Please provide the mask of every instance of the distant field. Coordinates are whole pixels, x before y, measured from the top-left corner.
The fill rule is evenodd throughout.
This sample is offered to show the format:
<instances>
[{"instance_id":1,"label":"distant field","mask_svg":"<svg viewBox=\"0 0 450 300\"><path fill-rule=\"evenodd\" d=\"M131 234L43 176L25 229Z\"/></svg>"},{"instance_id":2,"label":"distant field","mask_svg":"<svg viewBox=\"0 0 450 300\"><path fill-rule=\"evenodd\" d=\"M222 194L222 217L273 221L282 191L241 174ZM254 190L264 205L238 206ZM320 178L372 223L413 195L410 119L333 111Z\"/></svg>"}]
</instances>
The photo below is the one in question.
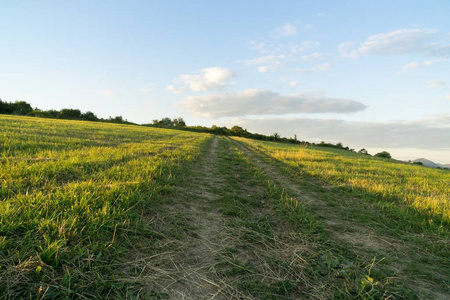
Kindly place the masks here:
<instances>
[{"instance_id":1,"label":"distant field","mask_svg":"<svg viewBox=\"0 0 450 300\"><path fill-rule=\"evenodd\" d=\"M8 116L0 115L0 295L15 298L66 296L75 295L80 292L93 296L102 294L108 287L107 281L113 271L108 264L127 247L127 236L132 236L138 228L134 223L143 209L151 211L159 194L164 193L168 183L174 182L179 167L197 156L209 135L133 126Z\"/></svg>"},{"instance_id":2,"label":"distant field","mask_svg":"<svg viewBox=\"0 0 450 300\"><path fill-rule=\"evenodd\" d=\"M319 147L302 146L240 139L256 149L271 157L280 161L288 166L293 167L298 175L307 174L318 178L334 186L338 186L352 191L357 195L376 201L387 201L385 205L389 206L388 202L403 203L412 208L424 217L424 225L432 227L441 226L445 224L450 224L450 171L430 168L421 166L403 163L392 160L374 157L343 150Z\"/></svg>"}]
</instances>

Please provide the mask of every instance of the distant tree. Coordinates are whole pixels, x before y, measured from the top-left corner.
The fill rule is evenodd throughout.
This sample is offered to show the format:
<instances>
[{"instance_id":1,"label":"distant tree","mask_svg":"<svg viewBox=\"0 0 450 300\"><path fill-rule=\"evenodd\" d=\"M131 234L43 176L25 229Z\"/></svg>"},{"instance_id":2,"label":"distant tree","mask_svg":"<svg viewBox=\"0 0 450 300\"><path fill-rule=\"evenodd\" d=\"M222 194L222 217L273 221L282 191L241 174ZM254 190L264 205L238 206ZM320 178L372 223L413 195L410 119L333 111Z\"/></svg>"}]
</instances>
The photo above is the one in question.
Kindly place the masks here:
<instances>
[{"instance_id":1,"label":"distant tree","mask_svg":"<svg viewBox=\"0 0 450 300\"><path fill-rule=\"evenodd\" d=\"M12 114L21 115L26 115L32 111L33 109L30 104L24 101L14 101L16 102L9 104L11 105L13 110Z\"/></svg>"},{"instance_id":2,"label":"distant tree","mask_svg":"<svg viewBox=\"0 0 450 300\"><path fill-rule=\"evenodd\" d=\"M110 116L108 121L114 123L124 123L126 122L123 118L122 116L117 116L113 118L111 117Z\"/></svg>"},{"instance_id":3,"label":"distant tree","mask_svg":"<svg viewBox=\"0 0 450 300\"><path fill-rule=\"evenodd\" d=\"M277 140L281 138L279 134L276 132L271 136L276 140Z\"/></svg>"},{"instance_id":4,"label":"distant tree","mask_svg":"<svg viewBox=\"0 0 450 300\"><path fill-rule=\"evenodd\" d=\"M172 125L176 127L186 127L186 124L184 120L182 120L184 119L180 117L178 118L174 118L172 121Z\"/></svg>"},{"instance_id":5,"label":"distant tree","mask_svg":"<svg viewBox=\"0 0 450 300\"><path fill-rule=\"evenodd\" d=\"M297 134L295 134L294 137L294 141L297 141Z\"/></svg>"},{"instance_id":6,"label":"distant tree","mask_svg":"<svg viewBox=\"0 0 450 300\"><path fill-rule=\"evenodd\" d=\"M89 111L86 112L81 114L81 119L87 121L98 121L99 119L93 112Z\"/></svg>"},{"instance_id":7,"label":"distant tree","mask_svg":"<svg viewBox=\"0 0 450 300\"><path fill-rule=\"evenodd\" d=\"M230 133L233 135L239 136L243 136L246 135L247 131L241 127L236 125L234 126L230 129Z\"/></svg>"},{"instance_id":8,"label":"distant tree","mask_svg":"<svg viewBox=\"0 0 450 300\"><path fill-rule=\"evenodd\" d=\"M164 118L163 118L159 121L159 125L162 126L167 127L171 127L172 125L172 120L170 118L166 117Z\"/></svg>"},{"instance_id":9,"label":"distant tree","mask_svg":"<svg viewBox=\"0 0 450 300\"><path fill-rule=\"evenodd\" d=\"M424 166L423 165L423 163L419 161L415 162L413 162L413 164L420 165Z\"/></svg>"},{"instance_id":10,"label":"distant tree","mask_svg":"<svg viewBox=\"0 0 450 300\"><path fill-rule=\"evenodd\" d=\"M60 114L60 118L65 119L70 119L77 120L81 119L81 111L78 109L61 109Z\"/></svg>"},{"instance_id":11,"label":"distant tree","mask_svg":"<svg viewBox=\"0 0 450 300\"><path fill-rule=\"evenodd\" d=\"M364 148L361 149L357 152L361 154L369 155L368 151Z\"/></svg>"},{"instance_id":12,"label":"distant tree","mask_svg":"<svg viewBox=\"0 0 450 300\"><path fill-rule=\"evenodd\" d=\"M377 157L379 157L391 159L392 158L389 152L385 151L383 151L374 155Z\"/></svg>"},{"instance_id":13,"label":"distant tree","mask_svg":"<svg viewBox=\"0 0 450 300\"><path fill-rule=\"evenodd\" d=\"M11 114L13 111L13 109L9 102L3 102L0 98L0 114Z\"/></svg>"}]
</instances>

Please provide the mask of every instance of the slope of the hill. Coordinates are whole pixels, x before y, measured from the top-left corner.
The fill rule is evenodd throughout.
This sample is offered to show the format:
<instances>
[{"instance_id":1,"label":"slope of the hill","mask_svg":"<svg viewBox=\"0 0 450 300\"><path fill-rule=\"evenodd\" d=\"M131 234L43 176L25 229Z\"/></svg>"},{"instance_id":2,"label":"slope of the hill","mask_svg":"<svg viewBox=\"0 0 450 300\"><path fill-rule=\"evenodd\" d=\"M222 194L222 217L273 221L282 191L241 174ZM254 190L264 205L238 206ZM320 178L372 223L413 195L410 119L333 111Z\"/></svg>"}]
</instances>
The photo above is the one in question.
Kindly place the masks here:
<instances>
[{"instance_id":1,"label":"slope of the hill","mask_svg":"<svg viewBox=\"0 0 450 300\"><path fill-rule=\"evenodd\" d=\"M333 149L317 149L237 138L214 137L206 134L133 126L7 116L0 116L0 155L0 298L11 299L30 298L176 299L448 299L449 273L448 172L404 164Z\"/></svg>"},{"instance_id":2,"label":"slope of the hill","mask_svg":"<svg viewBox=\"0 0 450 300\"><path fill-rule=\"evenodd\" d=\"M321 219L330 238L337 240L360 256L378 258L392 276L401 280L423 299L447 299L450 294L449 284L450 272L450 242L449 227L450 198L448 186L450 182L450 175L447 171L430 169L385 159L375 158L341 150L294 146L235 138L245 146L245 148L253 160L258 160L258 165L275 180L298 197L299 201L314 211L315 215Z\"/></svg>"},{"instance_id":3,"label":"slope of the hill","mask_svg":"<svg viewBox=\"0 0 450 300\"><path fill-rule=\"evenodd\" d=\"M413 162L418 162L422 163L425 166L436 168L449 168L449 165L439 164L424 158L420 158L412 161Z\"/></svg>"},{"instance_id":4,"label":"slope of the hill","mask_svg":"<svg viewBox=\"0 0 450 300\"><path fill-rule=\"evenodd\" d=\"M116 285L114 278L118 268L111 263L133 246L129 240L139 234L145 233L141 220L141 213L156 210L164 200L163 195L169 192L187 164L201 153L208 135L178 131L121 125L8 116L0 116L0 298L10 299L71 298L102 298L117 293L122 299L126 285Z\"/></svg>"}]
</instances>

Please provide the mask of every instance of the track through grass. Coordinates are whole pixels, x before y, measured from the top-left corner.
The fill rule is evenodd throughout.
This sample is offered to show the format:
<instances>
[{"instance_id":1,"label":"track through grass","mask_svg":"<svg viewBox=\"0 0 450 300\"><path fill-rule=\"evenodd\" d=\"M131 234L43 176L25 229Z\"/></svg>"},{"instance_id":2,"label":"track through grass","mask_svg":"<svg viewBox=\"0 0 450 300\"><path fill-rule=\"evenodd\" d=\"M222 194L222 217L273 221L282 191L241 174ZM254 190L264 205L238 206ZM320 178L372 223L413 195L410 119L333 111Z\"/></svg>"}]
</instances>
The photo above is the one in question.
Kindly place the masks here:
<instances>
[{"instance_id":1,"label":"track through grass","mask_svg":"<svg viewBox=\"0 0 450 300\"><path fill-rule=\"evenodd\" d=\"M403 200L402 195L387 187L384 195L367 188L351 178L364 178L382 186L390 175L401 174L401 181L409 187L404 167L352 154L348 157L337 151L320 151L279 144L146 127L1 116L0 154L0 296L4 299L96 298L109 299L417 299L446 299L449 294L448 225L445 217L447 204L431 206ZM440 182L430 187L429 195L445 195ZM373 168L373 162L383 164L385 171ZM420 197L426 186L422 184Z\"/></svg>"},{"instance_id":2,"label":"track through grass","mask_svg":"<svg viewBox=\"0 0 450 300\"><path fill-rule=\"evenodd\" d=\"M392 202L391 198L381 198L374 199L372 193L365 194L359 189L356 194L353 190L336 186L334 181L327 183L325 178L313 173L309 174L304 164L308 164L308 158L304 161L300 159L301 154L290 156L297 157L298 161L284 160L280 149L293 152L297 151L301 153L306 149L273 143L234 138L250 157L252 161L257 161L261 169L272 178L288 190L292 191L299 201L314 211L314 214L320 218L326 226L325 231L336 241L347 249L351 249L363 258L377 257L383 260L383 269L394 276L399 278L400 282L413 290L424 299L446 299L450 293L449 284L450 272L449 249L450 243L448 227L445 223L435 227L423 222L424 215L406 206L402 203ZM340 160L347 159L336 155L335 151L331 151L330 158L335 156ZM381 166L377 172L382 176L386 176ZM387 165L391 163L380 159L379 163ZM325 161L323 168L326 168L330 161ZM335 168L340 167L338 161ZM413 172L410 176L418 176ZM326 160L326 155L321 158ZM447 193L444 189L441 193Z\"/></svg>"}]
</instances>

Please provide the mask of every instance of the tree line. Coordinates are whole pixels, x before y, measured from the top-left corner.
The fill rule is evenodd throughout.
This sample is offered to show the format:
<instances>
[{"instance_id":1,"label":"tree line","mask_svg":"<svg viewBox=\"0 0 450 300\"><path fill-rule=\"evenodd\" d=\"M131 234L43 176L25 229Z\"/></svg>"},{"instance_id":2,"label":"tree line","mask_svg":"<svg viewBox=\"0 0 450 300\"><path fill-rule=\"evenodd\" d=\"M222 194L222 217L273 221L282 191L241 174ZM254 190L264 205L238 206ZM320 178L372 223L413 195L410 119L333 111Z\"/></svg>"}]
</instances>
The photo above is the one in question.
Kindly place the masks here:
<instances>
[{"instance_id":1,"label":"tree line","mask_svg":"<svg viewBox=\"0 0 450 300\"><path fill-rule=\"evenodd\" d=\"M279 142L306 145L310 145L333 148L355 152L355 150L345 146L340 142L336 144L322 142L317 144L298 140L296 135L292 138L281 137L277 132L271 135L265 135L257 133L253 133L239 126L234 126L230 128L213 125L211 127L199 126L187 126L182 117L170 119L166 117L159 120L155 119L150 124L143 124L143 126L166 128L171 128L197 132L209 133L217 135L234 136L242 137L259 140ZM6 114L37 117L76 120L103 122L114 123L139 125L128 121L121 116L111 117L105 119L97 117L93 112L89 111L83 113L78 109L72 109L66 108L59 110L42 110L38 108L33 109L31 105L25 101L5 102L0 99L0 114ZM391 156L388 152L384 151L373 155L378 157L391 158ZM363 147L358 153L370 155Z\"/></svg>"},{"instance_id":2,"label":"tree line","mask_svg":"<svg viewBox=\"0 0 450 300\"><path fill-rule=\"evenodd\" d=\"M0 99L0 114L7 114L25 116L39 117L48 118L63 119L76 120L91 121L104 122L126 124L135 124L126 120L122 116L110 117L107 119L97 117L93 112L89 111L83 113L78 109L74 109L66 108L59 110L43 110L38 108L34 108L28 103L24 101L7 102Z\"/></svg>"}]
</instances>

